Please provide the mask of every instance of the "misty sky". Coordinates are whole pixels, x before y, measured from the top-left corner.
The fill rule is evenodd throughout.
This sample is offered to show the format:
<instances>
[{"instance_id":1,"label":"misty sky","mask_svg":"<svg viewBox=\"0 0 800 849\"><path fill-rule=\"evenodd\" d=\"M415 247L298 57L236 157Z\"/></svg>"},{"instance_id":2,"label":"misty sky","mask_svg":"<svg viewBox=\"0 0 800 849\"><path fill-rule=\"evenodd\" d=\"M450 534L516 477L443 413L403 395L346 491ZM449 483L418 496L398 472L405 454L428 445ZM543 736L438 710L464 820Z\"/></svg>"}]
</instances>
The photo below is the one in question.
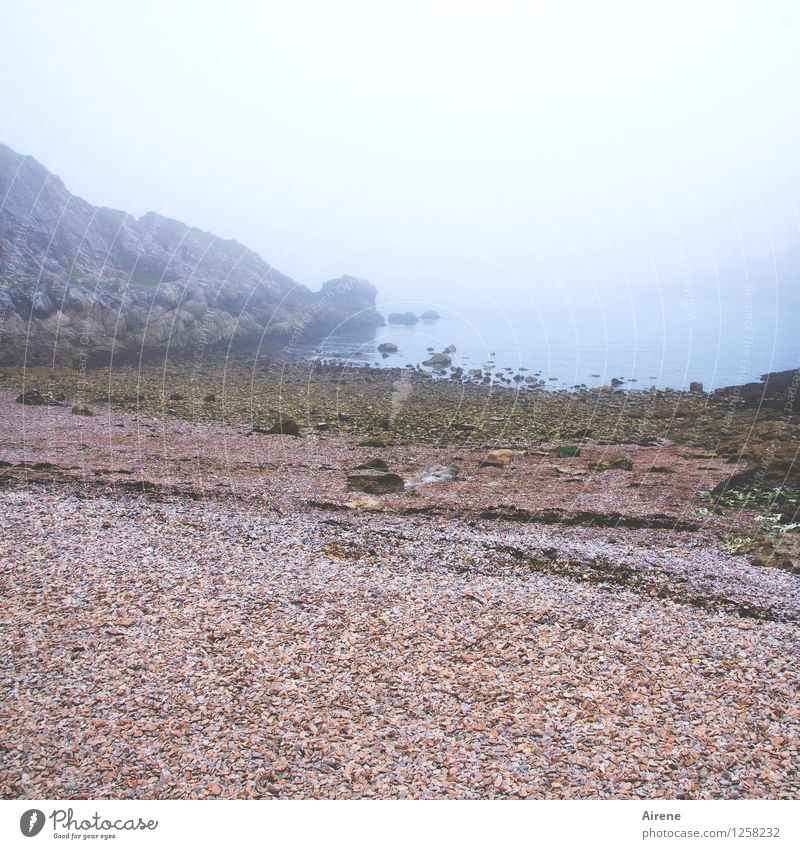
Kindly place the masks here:
<instances>
[{"instance_id":1,"label":"misty sky","mask_svg":"<svg viewBox=\"0 0 800 849\"><path fill-rule=\"evenodd\" d=\"M141 214L151 209L245 243L282 271L313 287L344 272L369 278L386 294L455 301L471 291L575 296L596 287L613 297L626 290L679 292L687 280L700 291L717 278L723 290L751 258L785 251L798 242L800 168L800 9L792 2L576 4L336 3L4 2L0 38L0 140L37 158L88 201Z\"/></svg>"}]
</instances>

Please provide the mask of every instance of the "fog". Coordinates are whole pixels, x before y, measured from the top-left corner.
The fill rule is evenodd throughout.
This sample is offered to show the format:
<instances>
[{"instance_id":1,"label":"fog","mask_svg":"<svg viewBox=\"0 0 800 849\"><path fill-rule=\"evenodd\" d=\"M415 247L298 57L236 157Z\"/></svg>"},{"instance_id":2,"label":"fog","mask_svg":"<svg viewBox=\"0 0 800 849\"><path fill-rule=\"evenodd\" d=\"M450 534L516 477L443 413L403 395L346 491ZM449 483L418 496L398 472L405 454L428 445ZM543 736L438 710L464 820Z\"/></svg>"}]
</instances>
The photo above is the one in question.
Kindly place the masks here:
<instances>
[{"instance_id":1,"label":"fog","mask_svg":"<svg viewBox=\"0 0 800 849\"><path fill-rule=\"evenodd\" d=\"M748 276L757 278L759 298L791 295L798 240L800 169L800 14L792 2L628 4L282 3L4 2L0 43L0 139L61 175L70 190L92 202L141 214L151 209L247 244L280 270L313 287L344 272L371 279L384 296L457 304L480 292L499 299L614 299L734 296Z\"/></svg>"}]
</instances>

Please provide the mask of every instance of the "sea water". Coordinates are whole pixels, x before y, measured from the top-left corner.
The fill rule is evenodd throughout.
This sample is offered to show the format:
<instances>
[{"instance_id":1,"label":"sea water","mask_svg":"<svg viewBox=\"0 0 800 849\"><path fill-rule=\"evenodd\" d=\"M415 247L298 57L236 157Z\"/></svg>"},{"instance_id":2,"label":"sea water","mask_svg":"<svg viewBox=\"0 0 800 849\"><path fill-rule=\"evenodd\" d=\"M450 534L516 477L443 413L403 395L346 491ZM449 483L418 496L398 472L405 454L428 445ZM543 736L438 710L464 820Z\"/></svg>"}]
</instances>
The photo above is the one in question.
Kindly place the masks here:
<instances>
[{"instance_id":1,"label":"sea water","mask_svg":"<svg viewBox=\"0 0 800 849\"><path fill-rule=\"evenodd\" d=\"M377 298L380 313L438 311L440 319L407 325L389 323L377 329L373 338L357 339L346 333L333 333L308 353L347 363L391 367L419 366L434 352L454 344L453 366L469 370L479 369L492 375L502 374L506 381L515 374L534 375L548 388L561 389L579 385L596 386L609 384L613 378L624 380L626 388L688 388L690 381L702 381L706 390L756 380L766 372L800 367L800 334L796 334L797 305L776 299L755 299L745 290L732 297L653 297L589 299L566 302L556 299L507 298L470 303L452 302ZM383 342L395 343L399 351L383 357L376 348Z\"/></svg>"}]
</instances>

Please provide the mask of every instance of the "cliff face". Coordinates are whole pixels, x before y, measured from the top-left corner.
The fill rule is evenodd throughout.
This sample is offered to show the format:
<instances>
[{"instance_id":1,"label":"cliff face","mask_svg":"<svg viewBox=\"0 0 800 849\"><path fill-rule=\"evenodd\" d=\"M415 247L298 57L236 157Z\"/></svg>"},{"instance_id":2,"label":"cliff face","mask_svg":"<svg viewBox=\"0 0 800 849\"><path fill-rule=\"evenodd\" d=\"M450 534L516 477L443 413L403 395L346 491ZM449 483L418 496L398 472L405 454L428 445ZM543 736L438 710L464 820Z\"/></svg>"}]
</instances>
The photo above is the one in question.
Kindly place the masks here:
<instances>
[{"instance_id":1,"label":"cliff face","mask_svg":"<svg viewBox=\"0 0 800 849\"><path fill-rule=\"evenodd\" d=\"M261 342L281 344L320 336L340 328L369 333L383 321L375 309L376 289L366 281L350 277L328 282L317 293L283 275L246 247L150 212L137 219L121 211L98 208L71 194L61 180L37 162L0 144L0 362L27 364L130 357L165 351L190 354L200 346L253 347Z\"/></svg>"}]
</instances>

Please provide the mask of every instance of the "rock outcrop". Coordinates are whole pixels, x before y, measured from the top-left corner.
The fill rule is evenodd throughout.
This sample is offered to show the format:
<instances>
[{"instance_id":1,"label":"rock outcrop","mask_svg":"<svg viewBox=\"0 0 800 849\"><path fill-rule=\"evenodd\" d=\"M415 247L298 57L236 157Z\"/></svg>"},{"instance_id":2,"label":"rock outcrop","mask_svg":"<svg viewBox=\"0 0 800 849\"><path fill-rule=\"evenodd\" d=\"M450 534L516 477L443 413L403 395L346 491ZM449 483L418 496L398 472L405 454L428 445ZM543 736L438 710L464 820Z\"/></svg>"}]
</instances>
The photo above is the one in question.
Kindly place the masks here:
<instances>
[{"instance_id":1,"label":"rock outcrop","mask_svg":"<svg viewBox=\"0 0 800 849\"><path fill-rule=\"evenodd\" d=\"M0 144L0 363L47 363L122 359L167 351L190 355L216 347L253 347L263 343L290 346L342 328L367 334L383 322L374 305L376 290L366 281L347 276L328 282L316 293L269 266L258 254L237 243L150 212L138 219L121 211L95 207L69 192L60 179L34 160Z\"/></svg>"}]
</instances>

